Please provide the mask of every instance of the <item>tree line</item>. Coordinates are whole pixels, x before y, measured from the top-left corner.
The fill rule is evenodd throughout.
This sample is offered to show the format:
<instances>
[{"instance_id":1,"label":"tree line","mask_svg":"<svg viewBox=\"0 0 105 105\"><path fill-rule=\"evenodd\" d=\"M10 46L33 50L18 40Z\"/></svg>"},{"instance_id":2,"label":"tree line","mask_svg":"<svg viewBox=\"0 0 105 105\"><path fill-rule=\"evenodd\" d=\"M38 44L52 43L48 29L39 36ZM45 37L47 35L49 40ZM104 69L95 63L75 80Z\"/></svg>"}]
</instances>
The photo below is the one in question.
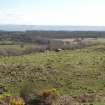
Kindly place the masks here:
<instances>
[{"instance_id":1,"label":"tree line","mask_svg":"<svg viewBox=\"0 0 105 105\"><path fill-rule=\"evenodd\" d=\"M0 41L5 40L15 41L20 42L30 42L34 43L32 42L37 42L41 39L43 39L43 43L45 41L47 41L47 39L58 39L73 38L96 38L103 37L101 38L105 37L105 32L103 31L29 31L21 32L17 31L13 32L8 31L10 32L6 31L0 31Z\"/></svg>"}]
</instances>

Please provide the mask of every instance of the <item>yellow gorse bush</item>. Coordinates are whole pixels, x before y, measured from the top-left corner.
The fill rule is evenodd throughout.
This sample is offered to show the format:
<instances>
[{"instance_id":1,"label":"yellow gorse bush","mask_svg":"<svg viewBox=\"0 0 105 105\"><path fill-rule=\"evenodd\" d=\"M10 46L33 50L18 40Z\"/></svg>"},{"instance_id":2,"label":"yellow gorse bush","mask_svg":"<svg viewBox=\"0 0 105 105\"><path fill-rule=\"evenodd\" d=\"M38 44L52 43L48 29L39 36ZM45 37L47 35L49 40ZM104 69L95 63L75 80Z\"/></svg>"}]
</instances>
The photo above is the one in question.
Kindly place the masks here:
<instances>
[{"instance_id":1,"label":"yellow gorse bush","mask_svg":"<svg viewBox=\"0 0 105 105\"><path fill-rule=\"evenodd\" d=\"M56 92L58 90L54 88L53 88L49 91Z\"/></svg>"},{"instance_id":2,"label":"yellow gorse bush","mask_svg":"<svg viewBox=\"0 0 105 105\"><path fill-rule=\"evenodd\" d=\"M50 95L59 95L59 91L58 93L57 89L53 88L48 90L47 90L42 93L42 95L46 97Z\"/></svg>"},{"instance_id":3,"label":"yellow gorse bush","mask_svg":"<svg viewBox=\"0 0 105 105\"><path fill-rule=\"evenodd\" d=\"M10 105L25 105L25 102L21 97L17 96L12 96L12 95L8 93L5 93L0 95L0 99L3 105L5 102L5 104Z\"/></svg>"},{"instance_id":4,"label":"yellow gorse bush","mask_svg":"<svg viewBox=\"0 0 105 105\"><path fill-rule=\"evenodd\" d=\"M48 91L56 95L59 95L59 91L55 88L53 88L49 90Z\"/></svg>"},{"instance_id":5,"label":"yellow gorse bush","mask_svg":"<svg viewBox=\"0 0 105 105\"><path fill-rule=\"evenodd\" d=\"M13 97L15 98L11 98L9 102L10 104L11 105L25 105L25 103L23 99L21 98L17 98Z\"/></svg>"}]
</instances>

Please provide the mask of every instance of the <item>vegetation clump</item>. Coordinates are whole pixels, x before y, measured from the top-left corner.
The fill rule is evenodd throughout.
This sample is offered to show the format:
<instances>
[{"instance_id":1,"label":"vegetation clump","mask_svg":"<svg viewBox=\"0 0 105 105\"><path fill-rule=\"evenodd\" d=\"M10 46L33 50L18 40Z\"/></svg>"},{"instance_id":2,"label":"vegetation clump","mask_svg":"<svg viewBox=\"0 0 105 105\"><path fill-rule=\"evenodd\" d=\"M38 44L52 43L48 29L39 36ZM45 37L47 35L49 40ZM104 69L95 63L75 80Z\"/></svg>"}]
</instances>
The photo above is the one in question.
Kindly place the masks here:
<instances>
[{"instance_id":1,"label":"vegetation clump","mask_svg":"<svg viewBox=\"0 0 105 105\"><path fill-rule=\"evenodd\" d=\"M25 105L25 101L23 100L24 99L18 96L13 96L10 94L6 93L1 95L0 96L0 105Z\"/></svg>"}]
</instances>

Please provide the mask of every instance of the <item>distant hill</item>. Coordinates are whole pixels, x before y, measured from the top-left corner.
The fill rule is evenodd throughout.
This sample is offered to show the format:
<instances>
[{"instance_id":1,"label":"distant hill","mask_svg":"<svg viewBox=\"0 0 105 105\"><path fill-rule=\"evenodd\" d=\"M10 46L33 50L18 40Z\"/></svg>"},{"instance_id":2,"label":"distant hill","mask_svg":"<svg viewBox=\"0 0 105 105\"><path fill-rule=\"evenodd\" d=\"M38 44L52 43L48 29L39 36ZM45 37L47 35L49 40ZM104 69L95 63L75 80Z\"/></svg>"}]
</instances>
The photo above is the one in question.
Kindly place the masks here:
<instances>
[{"instance_id":1,"label":"distant hill","mask_svg":"<svg viewBox=\"0 0 105 105\"><path fill-rule=\"evenodd\" d=\"M51 31L105 31L105 26L52 26L48 25L50 26L46 25L48 26L42 25L0 25L0 30L5 31L19 31L34 30L41 30L45 31L43 30L48 31L46 30Z\"/></svg>"}]
</instances>

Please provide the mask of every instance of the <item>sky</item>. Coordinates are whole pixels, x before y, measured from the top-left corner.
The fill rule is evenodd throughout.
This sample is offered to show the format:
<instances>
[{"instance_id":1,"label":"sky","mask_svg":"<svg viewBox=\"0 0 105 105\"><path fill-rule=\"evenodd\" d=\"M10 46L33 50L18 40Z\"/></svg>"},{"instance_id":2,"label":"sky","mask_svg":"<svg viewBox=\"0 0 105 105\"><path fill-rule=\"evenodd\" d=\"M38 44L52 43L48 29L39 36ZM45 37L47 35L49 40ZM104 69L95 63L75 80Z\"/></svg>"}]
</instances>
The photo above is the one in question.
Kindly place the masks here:
<instances>
[{"instance_id":1,"label":"sky","mask_svg":"<svg viewBox=\"0 0 105 105\"><path fill-rule=\"evenodd\" d=\"M105 26L105 0L0 0L0 24L14 24L31 25L65 25L82 26Z\"/></svg>"}]
</instances>

